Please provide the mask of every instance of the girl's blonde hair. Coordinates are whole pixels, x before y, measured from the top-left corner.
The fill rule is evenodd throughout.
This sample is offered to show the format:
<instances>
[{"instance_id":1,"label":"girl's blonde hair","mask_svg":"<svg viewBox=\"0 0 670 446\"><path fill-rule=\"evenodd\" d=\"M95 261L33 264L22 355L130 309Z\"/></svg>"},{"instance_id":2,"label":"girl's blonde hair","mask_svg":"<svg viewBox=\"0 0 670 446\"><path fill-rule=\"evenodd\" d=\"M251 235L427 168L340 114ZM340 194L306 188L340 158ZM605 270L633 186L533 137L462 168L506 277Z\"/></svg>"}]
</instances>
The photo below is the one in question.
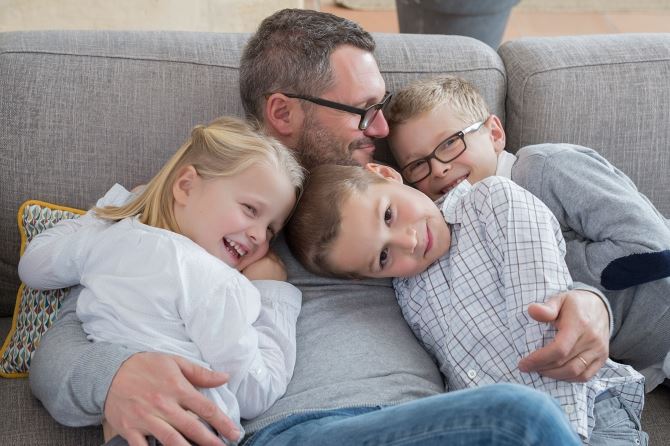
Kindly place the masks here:
<instances>
[{"instance_id":1,"label":"girl's blonde hair","mask_svg":"<svg viewBox=\"0 0 670 446\"><path fill-rule=\"evenodd\" d=\"M262 135L249 124L239 119L230 117L220 117L206 126L200 125L193 128L190 139L186 141L150 181L142 192L130 202L122 206L114 207L94 208L96 215L102 219L117 220L139 215L140 222L152 226L173 231L179 232L173 209L173 199L172 187L183 167L192 165L203 180L233 176L258 163L264 163L286 175L296 191L296 199L300 194L304 177L304 170L289 149L273 138Z\"/></svg>"}]
</instances>

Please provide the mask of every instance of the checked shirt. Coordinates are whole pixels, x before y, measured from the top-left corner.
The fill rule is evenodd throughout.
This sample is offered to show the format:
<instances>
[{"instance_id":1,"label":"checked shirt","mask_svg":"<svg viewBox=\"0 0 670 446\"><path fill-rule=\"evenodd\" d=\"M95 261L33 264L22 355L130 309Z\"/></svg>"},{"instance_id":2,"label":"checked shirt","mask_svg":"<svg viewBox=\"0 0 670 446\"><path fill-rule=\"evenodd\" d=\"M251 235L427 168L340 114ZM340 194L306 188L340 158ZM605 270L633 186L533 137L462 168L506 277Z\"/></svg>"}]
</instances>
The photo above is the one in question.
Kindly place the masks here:
<instances>
[{"instance_id":1,"label":"checked shirt","mask_svg":"<svg viewBox=\"0 0 670 446\"><path fill-rule=\"evenodd\" d=\"M542 302L548 297L572 287L572 280L564 261L565 245L559 226L549 209L530 193L503 177L490 177L472 186L465 180L437 203L450 227L452 240L449 252L422 273L412 277L394 279L394 288L404 316L417 337L437 361L450 390L469 388L500 382L514 382L527 385L550 394L557 400L580 436L588 439L594 424L593 410L596 396L607 390L622 399L640 416L643 405L643 377L632 368L609 360L592 379L585 383L560 381L532 373L521 373L516 365L520 359L550 342L557 333L551 325L538 323L527 315L529 303Z\"/></svg>"}]
</instances>

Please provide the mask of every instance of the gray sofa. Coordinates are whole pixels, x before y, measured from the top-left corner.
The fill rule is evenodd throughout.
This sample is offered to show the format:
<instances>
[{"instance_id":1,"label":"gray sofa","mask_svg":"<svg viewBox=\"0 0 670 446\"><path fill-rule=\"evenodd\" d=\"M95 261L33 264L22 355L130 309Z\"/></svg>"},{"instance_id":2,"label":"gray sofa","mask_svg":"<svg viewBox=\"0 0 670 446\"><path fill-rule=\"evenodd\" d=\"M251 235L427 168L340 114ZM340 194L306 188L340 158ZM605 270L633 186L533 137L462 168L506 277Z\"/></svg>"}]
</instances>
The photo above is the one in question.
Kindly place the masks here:
<instances>
[{"instance_id":1,"label":"gray sofa","mask_svg":"<svg viewBox=\"0 0 670 446\"><path fill-rule=\"evenodd\" d=\"M0 262L0 334L4 337L9 330L18 282L19 236L16 227L16 209L26 199L34 198L86 209L116 181L129 186L145 182L178 146L192 126L224 114L243 115L238 95L238 58L247 36L240 34L157 32L67 32L0 33ZM452 36L377 35L379 64L389 90L395 90L413 79L443 73L459 74L477 84L495 112L505 121L510 149L541 142L569 142L593 147L630 175L665 215L670 215L670 125L670 34L650 34L529 39L507 43L496 52L476 40ZM73 429L57 425L30 392L26 379L0 379L0 445L80 445L101 443L101 431L96 427ZM649 395L642 422L653 444L667 444L670 433L670 389L661 387Z\"/></svg>"}]
</instances>

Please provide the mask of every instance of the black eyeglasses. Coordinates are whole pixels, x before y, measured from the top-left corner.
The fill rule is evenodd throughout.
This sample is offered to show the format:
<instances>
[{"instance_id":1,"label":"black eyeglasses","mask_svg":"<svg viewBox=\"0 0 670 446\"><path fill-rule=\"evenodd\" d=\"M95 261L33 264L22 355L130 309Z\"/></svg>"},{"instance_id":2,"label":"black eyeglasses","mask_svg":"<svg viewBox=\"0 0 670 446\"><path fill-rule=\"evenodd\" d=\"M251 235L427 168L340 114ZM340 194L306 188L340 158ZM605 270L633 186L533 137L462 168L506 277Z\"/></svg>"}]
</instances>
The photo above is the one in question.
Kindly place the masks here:
<instances>
[{"instance_id":1,"label":"black eyeglasses","mask_svg":"<svg viewBox=\"0 0 670 446\"><path fill-rule=\"evenodd\" d=\"M460 156L467 148L465 141L464 136L470 133L478 131L486 121L479 121L460 131L448 137L437 145L437 146L429 155L413 161L401 168L400 173L408 184L412 186L422 181L430 175L432 171L432 166L431 161L433 158L445 164L454 160Z\"/></svg>"},{"instance_id":2,"label":"black eyeglasses","mask_svg":"<svg viewBox=\"0 0 670 446\"><path fill-rule=\"evenodd\" d=\"M366 130L376 117L379 111L387 105L393 95L387 91L380 102L363 109L340 103L315 97L305 95L286 93L281 93L288 97L305 100L316 104L338 110L360 115L361 118L358 127L359 130Z\"/></svg>"}]
</instances>

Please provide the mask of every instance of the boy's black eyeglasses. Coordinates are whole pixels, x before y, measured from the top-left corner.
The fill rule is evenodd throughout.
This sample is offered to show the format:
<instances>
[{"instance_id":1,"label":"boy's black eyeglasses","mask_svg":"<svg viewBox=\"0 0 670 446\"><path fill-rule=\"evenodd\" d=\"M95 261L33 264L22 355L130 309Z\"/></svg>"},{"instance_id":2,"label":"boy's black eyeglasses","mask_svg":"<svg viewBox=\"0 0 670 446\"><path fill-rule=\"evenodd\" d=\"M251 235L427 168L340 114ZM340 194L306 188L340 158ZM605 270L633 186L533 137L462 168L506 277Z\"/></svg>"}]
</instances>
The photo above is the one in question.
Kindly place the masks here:
<instances>
[{"instance_id":1,"label":"boy's black eyeglasses","mask_svg":"<svg viewBox=\"0 0 670 446\"><path fill-rule=\"evenodd\" d=\"M393 95L387 91L381 101L366 108L359 108L320 98L304 95L288 93L281 93L288 97L305 100L315 104L359 115L361 118L358 127L359 130L366 130L376 117L379 111L387 105Z\"/></svg>"},{"instance_id":2,"label":"boy's black eyeglasses","mask_svg":"<svg viewBox=\"0 0 670 446\"><path fill-rule=\"evenodd\" d=\"M431 161L433 158L445 164L454 160L460 156L467 148L465 141L464 136L470 133L478 131L486 121L479 121L456 133L448 137L437 145L437 147L428 155L413 161L401 168L400 172L407 184L412 186L422 181L430 175L432 171L432 165Z\"/></svg>"}]
</instances>

